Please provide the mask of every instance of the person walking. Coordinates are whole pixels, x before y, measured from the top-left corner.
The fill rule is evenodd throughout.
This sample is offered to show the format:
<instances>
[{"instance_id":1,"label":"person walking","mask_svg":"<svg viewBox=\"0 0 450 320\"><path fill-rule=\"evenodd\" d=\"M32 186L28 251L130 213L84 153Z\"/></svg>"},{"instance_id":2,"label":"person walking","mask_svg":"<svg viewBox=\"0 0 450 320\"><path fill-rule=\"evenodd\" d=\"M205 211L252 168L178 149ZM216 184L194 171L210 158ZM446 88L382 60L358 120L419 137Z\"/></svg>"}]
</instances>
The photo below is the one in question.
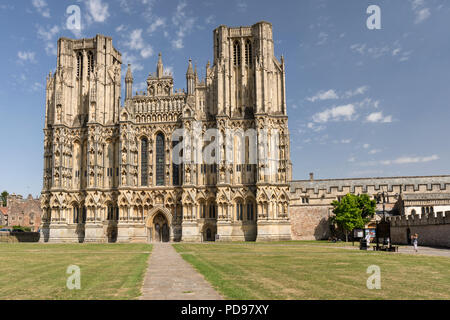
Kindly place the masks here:
<instances>
[{"instance_id":1,"label":"person walking","mask_svg":"<svg viewBox=\"0 0 450 320\"><path fill-rule=\"evenodd\" d=\"M367 233L365 237L366 243L367 243L367 247L370 248L370 243L371 237L370 233Z\"/></svg>"},{"instance_id":2,"label":"person walking","mask_svg":"<svg viewBox=\"0 0 450 320\"><path fill-rule=\"evenodd\" d=\"M412 241L414 248L414 249L417 254L418 250L418 235L417 233L412 237Z\"/></svg>"}]
</instances>

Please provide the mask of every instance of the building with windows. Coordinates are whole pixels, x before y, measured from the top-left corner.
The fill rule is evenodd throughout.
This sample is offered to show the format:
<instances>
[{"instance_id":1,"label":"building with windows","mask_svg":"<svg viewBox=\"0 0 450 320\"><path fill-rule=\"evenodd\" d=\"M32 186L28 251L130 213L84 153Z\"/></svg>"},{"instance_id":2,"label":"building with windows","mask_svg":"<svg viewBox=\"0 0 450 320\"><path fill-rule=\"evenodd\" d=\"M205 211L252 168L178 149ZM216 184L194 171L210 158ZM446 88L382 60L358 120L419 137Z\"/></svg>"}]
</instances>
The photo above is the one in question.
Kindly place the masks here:
<instances>
[{"instance_id":1,"label":"building with windows","mask_svg":"<svg viewBox=\"0 0 450 320\"><path fill-rule=\"evenodd\" d=\"M38 198L34 198L30 195L25 199L20 195L10 194L7 199L7 207L0 209L1 214L3 214L3 220L0 216L0 225L11 227L15 226L28 227L33 231L36 232L39 230L41 223L41 217L42 213L40 199Z\"/></svg>"},{"instance_id":2,"label":"building with windows","mask_svg":"<svg viewBox=\"0 0 450 320\"><path fill-rule=\"evenodd\" d=\"M75 40L64 38L59 39L56 72L47 77L42 205L44 215L41 240L49 242L109 242L279 240L291 238L291 227L288 214L291 167L286 107L284 59L275 57L271 23L260 22L252 26L232 28L221 26L213 31L213 64L207 63L204 78L200 80L196 68L189 59L186 76L186 90L175 90L172 75L164 70L162 55L158 58L156 71L147 77L147 91L133 93L133 76L130 64L125 77L125 103L121 106L121 53L113 47L112 38L100 35L92 39ZM197 157L198 149L217 159L212 162L203 161ZM177 129L195 133L192 138L182 134L174 139ZM194 143L197 147L194 151L186 140L195 140L201 136L206 138ZM277 158L276 168L267 159ZM175 162L174 157L182 157L183 161ZM226 145L218 142L228 138Z\"/></svg>"},{"instance_id":3,"label":"building with windows","mask_svg":"<svg viewBox=\"0 0 450 320\"><path fill-rule=\"evenodd\" d=\"M98 35L92 39L59 39L56 72L47 77L44 140L44 166L41 202L43 214L41 242L117 242L202 241L309 240L328 239L330 233L331 201L340 199L348 193L366 193L378 201L378 214L385 210L395 221L395 238L399 243L407 241L409 232L420 226L431 244L450 243L450 176L335 179L316 180L312 173L309 180L292 181L292 171L285 87L285 59L275 57L272 27L269 22L259 22L252 26L232 28L221 25L213 31L213 62L206 65L206 73L201 80L191 60L187 61L186 90L175 89L173 76L164 70L163 59L159 54L155 72L147 76L146 91L133 93L134 78L130 64L125 75L124 104L122 100L121 73L122 57L109 37Z\"/></svg>"}]
</instances>

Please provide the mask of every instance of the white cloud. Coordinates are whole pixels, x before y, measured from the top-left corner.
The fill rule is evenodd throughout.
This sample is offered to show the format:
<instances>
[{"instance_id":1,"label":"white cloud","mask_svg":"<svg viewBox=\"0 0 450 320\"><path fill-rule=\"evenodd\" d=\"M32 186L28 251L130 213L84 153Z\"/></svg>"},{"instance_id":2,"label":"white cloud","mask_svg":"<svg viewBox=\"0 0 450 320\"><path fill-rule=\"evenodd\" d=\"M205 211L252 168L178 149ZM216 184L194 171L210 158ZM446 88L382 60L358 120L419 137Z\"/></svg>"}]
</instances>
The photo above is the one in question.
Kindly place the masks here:
<instances>
[{"instance_id":1,"label":"white cloud","mask_svg":"<svg viewBox=\"0 0 450 320\"><path fill-rule=\"evenodd\" d=\"M319 125L314 124L316 123L310 122L307 124L307 128L315 132L319 132L325 129L325 126Z\"/></svg>"},{"instance_id":2,"label":"white cloud","mask_svg":"<svg viewBox=\"0 0 450 320\"><path fill-rule=\"evenodd\" d=\"M208 16L205 20L205 23L208 24L213 24L215 21L215 16L213 15Z\"/></svg>"},{"instance_id":3,"label":"white cloud","mask_svg":"<svg viewBox=\"0 0 450 320\"><path fill-rule=\"evenodd\" d=\"M166 23L164 18L157 17L154 22L149 26L148 30L147 30L150 34L154 32L160 27L166 26L165 25Z\"/></svg>"},{"instance_id":4,"label":"white cloud","mask_svg":"<svg viewBox=\"0 0 450 320\"><path fill-rule=\"evenodd\" d=\"M22 63L29 62L34 63L36 62L35 57L35 52L19 51L18 54L19 62Z\"/></svg>"},{"instance_id":5,"label":"white cloud","mask_svg":"<svg viewBox=\"0 0 450 320\"><path fill-rule=\"evenodd\" d=\"M327 91L321 91L319 92L314 96L306 99L309 100L307 101L314 102L318 100L322 101L323 100L339 99L339 97L335 91L336 90L331 89Z\"/></svg>"},{"instance_id":6,"label":"white cloud","mask_svg":"<svg viewBox=\"0 0 450 320\"><path fill-rule=\"evenodd\" d=\"M362 95L366 93L368 91L369 87L367 86L362 86L358 88L352 91L352 90L347 91L344 95L344 98L350 98L357 95Z\"/></svg>"},{"instance_id":7,"label":"white cloud","mask_svg":"<svg viewBox=\"0 0 450 320\"><path fill-rule=\"evenodd\" d=\"M248 6L246 2L241 0L237 2L237 10L240 12L244 12L246 11Z\"/></svg>"},{"instance_id":8,"label":"white cloud","mask_svg":"<svg viewBox=\"0 0 450 320\"><path fill-rule=\"evenodd\" d=\"M45 43L45 50L48 56L49 55L56 55L57 53L57 49L55 43L54 37L60 32L60 28L56 25L54 26L49 28L48 30L41 26L38 26L37 35L38 33L38 38L44 41Z\"/></svg>"},{"instance_id":9,"label":"white cloud","mask_svg":"<svg viewBox=\"0 0 450 320\"><path fill-rule=\"evenodd\" d=\"M425 9L418 10L416 13L415 25L416 24L418 24L426 20L431 16L430 9L428 8L423 8Z\"/></svg>"},{"instance_id":10,"label":"white cloud","mask_svg":"<svg viewBox=\"0 0 450 320\"><path fill-rule=\"evenodd\" d=\"M381 150L379 149L375 149L371 150L367 153L371 155L376 154L381 152Z\"/></svg>"},{"instance_id":11,"label":"white cloud","mask_svg":"<svg viewBox=\"0 0 450 320\"><path fill-rule=\"evenodd\" d=\"M366 121L368 122L377 123L391 123L392 121L392 116L386 116L386 118L383 114L383 112L375 112L370 114L366 117Z\"/></svg>"},{"instance_id":12,"label":"white cloud","mask_svg":"<svg viewBox=\"0 0 450 320\"><path fill-rule=\"evenodd\" d=\"M125 69L128 64L132 64L131 65L132 72L144 70L144 66L141 64L136 56L126 51L125 50L122 54L123 66ZM123 75L125 74L124 72Z\"/></svg>"},{"instance_id":13,"label":"white cloud","mask_svg":"<svg viewBox=\"0 0 450 320\"><path fill-rule=\"evenodd\" d=\"M355 111L355 107L352 103L347 105L339 106L328 109L322 112L316 113L313 117L314 122L319 123L325 123L329 121L335 121L344 120L349 121L354 119Z\"/></svg>"},{"instance_id":14,"label":"white cloud","mask_svg":"<svg viewBox=\"0 0 450 320\"><path fill-rule=\"evenodd\" d=\"M177 6L176 10L172 18L172 22L175 27L177 27L176 38L172 40L172 47L176 49L180 49L184 47L183 41L186 35L190 33L193 29L195 25L196 18L188 16L186 13L187 11L186 9L187 5L186 1L181 1Z\"/></svg>"},{"instance_id":15,"label":"white cloud","mask_svg":"<svg viewBox=\"0 0 450 320\"><path fill-rule=\"evenodd\" d=\"M136 29L131 32L131 33L129 37L129 41L124 44L129 48L129 49L139 51L142 57L143 58L147 58L153 55L153 48L149 45L144 42L142 35L142 29Z\"/></svg>"},{"instance_id":16,"label":"white cloud","mask_svg":"<svg viewBox=\"0 0 450 320\"><path fill-rule=\"evenodd\" d=\"M392 160L370 161L358 163L362 166L377 166L382 165L386 166L393 165L418 164L416 163L426 163L438 160L441 158L439 156L435 154L436 155L426 156L406 156L400 157Z\"/></svg>"},{"instance_id":17,"label":"white cloud","mask_svg":"<svg viewBox=\"0 0 450 320\"><path fill-rule=\"evenodd\" d=\"M370 144L364 144L363 147L364 149L368 149L370 146Z\"/></svg>"},{"instance_id":18,"label":"white cloud","mask_svg":"<svg viewBox=\"0 0 450 320\"><path fill-rule=\"evenodd\" d=\"M55 35L60 31L59 27L56 25L47 30L45 29L41 26L39 26L37 32L40 39L48 41L52 40Z\"/></svg>"},{"instance_id":19,"label":"white cloud","mask_svg":"<svg viewBox=\"0 0 450 320\"><path fill-rule=\"evenodd\" d=\"M426 4L425 0L411 0L411 7L415 15L415 19L414 24L419 24L423 22L428 19L431 15L430 9L427 6L426 8Z\"/></svg>"},{"instance_id":20,"label":"white cloud","mask_svg":"<svg viewBox=\"0 0 450 320\"><path fill-rule=\"evenodd\" d=\"M46 18L50 18L50 11L48 7L47 2L44 0L32 0L32 4L35 8L42 16Z\"/></svg>"},{"instance_id":21,"label":"white cloud","mask_svg":"<svg viewBox=\"0 0 450 320\"><path fill-rule=\"evenodd\" d=\"M86 6L91 18L96 22L105 22L110 15L109 12L109 6L107 3L103 3L102 0L85 0L85 2Z\"/></svg>"},{"instance_id":22,"label":"white cloud","mask_svg":"<svg viewBox=\"0 0 450 320\"><path fill-rule=\"evenodd\" d=\"M328 36L328 34L324 32L320 32L318 38L319 38L319 42L318 40L317 45L323 45L327 42Z\"/></svg>"},{"instance_id":23,"label":"white cloud","mask_svg":"<svg viewBox=\"0 0 450 320\"><path fill-rule=\"evenodd\" d=\"M440 159L438 155L431 155L433 156L417 157L401 157L394 160L386 160L379 162L384 165L399 164L423 163L425 163L438 160Z\"/></svg>"}]
</instances>

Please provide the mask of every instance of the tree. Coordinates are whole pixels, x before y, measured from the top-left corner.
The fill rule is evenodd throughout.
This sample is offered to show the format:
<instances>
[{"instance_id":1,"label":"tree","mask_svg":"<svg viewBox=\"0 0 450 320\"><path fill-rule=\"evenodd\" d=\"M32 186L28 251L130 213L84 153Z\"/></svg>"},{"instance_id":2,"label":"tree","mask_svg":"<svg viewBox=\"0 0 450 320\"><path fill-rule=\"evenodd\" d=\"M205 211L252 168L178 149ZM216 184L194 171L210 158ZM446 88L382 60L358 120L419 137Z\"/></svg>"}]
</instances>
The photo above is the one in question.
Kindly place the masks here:
<instances>
[{"instance_id":1,"label":"tree","mask_svg":"<svg viewBox=\"0 0 450 320\"><path fill-rule=\"evenodd\" d=\"M356 228L363 228L374 216L376 205L376 201L371 199L367 194L358 195L348 194L339 201L333 201L332 203L334 216L331 221L336 224L346 235L346 242L348 242L348 236L351 231Z\"/></svg>"},{"instance_id":2,"label":"tree","mask_svg":"<svg viewBox=\"0 0 450 320\"><path fill-rule=\"evenodd\" d=\"M8 206L7 205L7 199L9 195L10 194L6 191L3 191L0 196L0 204L4 207Z\"/></svg>"}]
</instances>

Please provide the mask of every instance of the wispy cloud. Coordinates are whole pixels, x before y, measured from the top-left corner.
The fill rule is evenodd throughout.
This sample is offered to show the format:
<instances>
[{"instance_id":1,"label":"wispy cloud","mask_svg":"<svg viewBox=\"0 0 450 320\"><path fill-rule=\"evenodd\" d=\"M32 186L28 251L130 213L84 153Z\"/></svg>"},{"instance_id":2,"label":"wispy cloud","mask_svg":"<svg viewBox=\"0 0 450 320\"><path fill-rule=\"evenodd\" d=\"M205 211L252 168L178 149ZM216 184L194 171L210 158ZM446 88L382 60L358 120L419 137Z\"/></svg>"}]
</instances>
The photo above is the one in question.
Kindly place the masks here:
<instances>
[{"instance_id":1,"label":"wispy cloud","mask_svg":"<svg viewBox=\"0 0 450 320\"><path fill-rule=\"evenodd\" d=\"M46 18L50 18L50 10L46 1L44 0L32 0L32 4L33 6L42 16Z\"/></svg>"},{"instance_id":2,"label":"wispy cloud","mask_svg":"<svg viewBox=\"0 0 450 320\"><path fill-rule=\"evenodd\" d=\"M377 123L391 123L392 121L392 116L385 116L384 117L383 112L375 112L370 114L366 117L366 121L368 122Z\"/></svg>"},{"instance_id":3,"label":"wispy cloud","mask_svg":"<svg viewBox=\"0 0 450 320\"><path fill-rule=\"evenodd\" d=\"M331 89L327 91L321 91L312 97L307 98L308 101L313 102L318 101L335 99L339 99L339 97L335 91L334 89Z\"/></svg>"},{"instance_id":4,"label":"wispy cloud","mask_svg":"<svg viewBox=\"0 0 450 320\"><path fill-rule=\"evenodd\" d=\"M414 24L419 24L427 20L431 15L430 9L427 6L426 8L426 4L425 0L411 0L411 7L415 15L415 19Z\"/></svg>"},{"instance_id":5,"label":"wispy cloud","mask_svg":"<svg viewBox=\"0 0 450 320\"><path fill-rule=\"evenodd\" d=\"M19 51L17 57L18 55L18 62L22 64L26 63L27 62L35 63L36 62L35 55L36 55L35 52L25 51Z\"/></svg>"},{"instance_id":6,"label":"wispy cloud","mask_svg":"<svg viewBox=\"0 0 450 320\"><path fill-rule=\"evenodd\" d=\"M342 120L347 121L353 120L356 112L355 107L352 103L347 105L339 106L324 110L323 112L316 113L313 117L313 121L317 123L326 123L329 121L338 121Z\"/></svg>"},{"instance_id":7,"label":"wispy cloud","mask_svg":"<svg viewBox=\"0 0 450 320\"><path fill-rule=\"evenodd\" d=\"M166 21L165 18L157 17L154 22L152 22L147 31L150 35L151 34L156 31L159 27L162 27L166 25Z\"/></svg>"},{"instance_id":8,"label":"wispy cloud","mask_svg":"<svg viewBox=\"0 0 450 320\"><path fill-rule=\"evenodd\" d=\"M172 47L176 49L181 49L185 47L183 42L186 35L190 33L193 29L195 25L196 18L188 16L186 12L187 5L186 1L181 1L178 5L174 14L172 20L173 25L177 27L176 38L172 40Z\"/></svg>"},{"instance_id":9,"label":"wispy cloud","mask_svg":"<svg viewBox=\"0 0 450 320\"><path fill-rule=\"evenodd\" d=\"M132 50L139 51L140 54L143 59L147 58L153 55L153 47L148 44L146 44L142 36L142 29L134 29L129 36L129 40L125 44L128 48Z\"/></svg>"},{"instance_id":10,"label":"wispy cloud","mask_svg":"<svg viewBox=\"0 0 450 320\"><path fill-rule=\"evenodd\" d=\"M237 6L237 10L240 12L246 12L248 6L246 2L242 0L238 0L236 6Z\"/></svg>"},{"instance_id":11,"label":"wispy cloud","mask_svg":"<svg viewBox=\"0 0 450 320\"><path fill-rule=\"evenodd\" d=\"M45 28L41 26L38 26L37 30L38 38L44 41L45 45L45 50L48 55L56 55L57 53L56 45L55 44L54 37L60 32L60 28L56 25L53 25L55 26Z\"/></svg>"},{"instance_id":12,"label":"wispy cloud","mask_svg":"<svg viewBox=\"0 0 450 320\"><path fill-rule=\"evenodd\" d=\"M435 155L427 156L405 156L390 160L371 161L363 162L358 163L362 166L377 166L382 165L386 166L393 165L402 165L411 164L426 163L438 160L441 158L438 155L434 154Z\"/></svg>"},{"instance_id":13,"label":"wispy cloud","mask_svg":"<svg viewBox=\"0 0 450 320\"><path fill-rule=\"evenodd\" d=\"M101 22L99 23L105 22L110 15L109 12L109 7L108 3L101 2L103 1L101 0L85 0L85 4L89 14L89 17L95 22Z\"/></svg>"}]
</instances>

